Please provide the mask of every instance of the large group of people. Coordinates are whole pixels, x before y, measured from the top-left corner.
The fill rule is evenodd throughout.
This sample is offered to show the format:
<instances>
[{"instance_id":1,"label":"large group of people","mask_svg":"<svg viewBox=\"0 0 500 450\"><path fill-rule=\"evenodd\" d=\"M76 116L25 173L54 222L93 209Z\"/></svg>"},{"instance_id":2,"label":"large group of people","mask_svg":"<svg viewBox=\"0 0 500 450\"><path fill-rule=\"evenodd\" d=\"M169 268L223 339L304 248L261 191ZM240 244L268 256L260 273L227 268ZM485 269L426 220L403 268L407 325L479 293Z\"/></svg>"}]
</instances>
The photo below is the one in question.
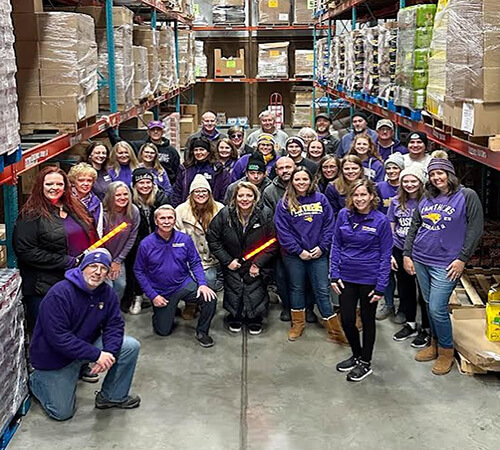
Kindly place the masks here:
<instances>
[{"instance_id":1,"label":"large group of people","mask_svg":"<svg viewBox=\"0 0 500 450\"><path fill-rule=\"evenodd\" d=\"M265 110L259 117L261 127L245 139L242 127L230 127L227 137L217 130L215 113L203 113L200 130L188 138L183 160L163 135L163 122L151 121L147 140L127 142L113 129L107 131L113 148L100 141L89 144L86 161L73 166L68 174L52 165L41 169L30 197L21 209L13 238L22 278L28 326L33 334L31 349L31 390L50 416L61 421L74 415L76 380L98 381L100 372L108 372L95 402L97 408L132 408L140 405L140 397L129 393L140 344L124 334L123 313L137 314L152 306L152 328L159 337L171 334L178 312L186 320L198 319L194 337L203 348L215 345L209 330L217 309L217 292L221 292L225 326L232 333L261 334L268 321L270 291L275 290L282 304L280 319L291 324L286 337L292 342L300 340L308 323L322 322L329 341L351 348L351 354L335 366L350 381L361 381L371 374L377 322L391 316L404 327L392 336L396 342L413 338L417 361L435 361L431 372L442 376L452 368L453 343L447 302L482 234L483 214L477 193L460 185L454 167L443 150L428 154L426 133L410 132L406 148L394 137L394 123L383 118L370 130L365 112L355 112L352 117L353 130L338 140L331 132L331 117L319 113L314 125L291 137L277 127L274 115ZM90 246L122 224L127 225L96 250L87 251ZM395 312L395 293L399 294L399 310Z\"/></svg>"}]
</instances>

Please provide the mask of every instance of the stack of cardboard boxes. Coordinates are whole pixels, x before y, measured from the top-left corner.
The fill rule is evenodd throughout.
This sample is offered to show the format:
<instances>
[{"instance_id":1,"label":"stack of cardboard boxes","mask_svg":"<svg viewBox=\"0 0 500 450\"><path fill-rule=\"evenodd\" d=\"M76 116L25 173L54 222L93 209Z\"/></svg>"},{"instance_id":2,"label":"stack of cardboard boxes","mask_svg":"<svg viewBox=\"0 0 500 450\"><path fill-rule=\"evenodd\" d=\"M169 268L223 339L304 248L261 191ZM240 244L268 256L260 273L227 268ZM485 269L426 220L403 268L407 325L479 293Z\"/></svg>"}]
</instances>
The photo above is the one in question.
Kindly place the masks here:
<instances>
[{"instance_id":1,"label":"stack of cardboard boxes","mask_svg":"<svg viewBox=\"0 0 500 450\"><path fill-rule=\"evenodd\" d=\"M288 66L288 52L289 42L278 42L274 43L258 44L258 71L257 78L288 78L289 71Z\"/></svg>"},{"instance_id":2,"label":"stack of cardboard boxes","mask_svg":"<svg viewBox=\"0 0 500 450\"><path fill-rule=\"evenodd\" d=\"M312 120L312 108L311 106L313 102L313 88L295 86L292 92L294 99L291 105L291 127L310 127Z\"/></svg>"},{"instance_id":3,"label":"stack of cardboard boxes","mask_svg":"<svg viewBox=\"0 0 500 450\"><path fill-rule=\"evenodd\" d=\"M190 30L178 30L179 68L179 86L184 87L195 82L194 68L195 64L194 56L195 50L195 40L194 33Z\"/></svg>"},{"instance_id":4,"label":"stack of cardboard boxes","mask_svg":"<svg viewBox=\"0 0 500 450\"><path fill-rule=\"evenodd\" d=\"M314 0L294 0L294 17L293 24L310 24L314 21L312 17L314 10Z\"/></svg>"},{"instance_id":5,"label":"stack of cardboard boxes","mask_svg":"<svg viewBox=\"0 0 500 450\"><path fill-rule=\"evenodd\" d=\"M180 145L184 146L187 140L190 135L197 131L198 125L198 108L196 104L181 104L181 117L179 123L179 137Z\"/></svg>"},{"instance_id":6,"label":"stack of cardboard boxes","mask_svg":"<svg viewBox=\"0 0 500 450\"><path fill-rule=\"evenodd\" d=\"M21 125L50 124L57 128L73 126L78 122L98 114L99 102L97 91L97 71L98 59L94 20L89 16L84 14L61 12L42 13L33 8L33 12L14 12L13 19L16 40L15 47L18 69L17 77L20 118Z\"/></svg>"},{"instance_id":7,"label":"stack of cardboard boxes","mask_svg":"<svg viewBox=\"0 0 500 450\"><path fill-rule=\"evenodd\" d=\"M245 58L244 49L239 49L237 55L227 56L222 56L222 49L214 49L214 65L215 77L245 77Z\"/></svg>"},{"instance_id":8,"label":"stack of cardboard boxes","mask_svg":"<svg viewBox=\"0 0 500 450\"><path fill-rule=\"evenodd\" d=\"M290 24L290 16L291 4L290 0L259 0L258 5L258 23L264 25L269 24L286 25Z\"/></svg>"},{"instance_id":9,"label":"stack of cardboard boxes","mask_svg":"<svg viewBox=\"0 0 500 450\"><path fill-rule=\"evenodd\" d=\"M230 25L236 25L243 26L245 23L245 0L213 0L213 7L212 11L213 17L213 24L225 26Z\"/></svg>"},{"instance_id":10,"label":"stack of cardboard boxes","mask_svg":"<svg viewBox=\"0 0 500 450\"><path fill-rule=\"evenodd\" d=\"M314 50L295 50L295 77L301 77L312 78L313 74L314 66Z\"/></svg>"},{"instance_id":11,"label":"stack of cardboard boxes","mask_svg":"<svg viewBox=\"0 0 500 450\"><path fill-rule=\"evenodd\" d=\"M195 40L195 77L201 77L206 78L208 75L208 62L207 57L204 52L204 42L200 40Z\"/></svg>"},{"instance_id":12,"label":"stack of cardboard boxes","mask_svg":"<svg viewBox=\"0 0 500 450\"><path fill-rule=\"evenodd\" d=\"M160 40L159 51L160 73L160 90L163 92L169 92L178 87L178 80L176 70L175 43L175 37L174 30L170 27L163 26L160 30L159 34Z\"/></svg>"},{"instance_id":13,"label":"stack of cardboard boxes","mask_svg":"<svg viewBox=\"0 0 500 450\"><path fill-rule=\"evenodd\" d=\"M137 46L133 46L134 74L134 100L136 104L139 104L141 100L149 96L151 92L149 80L148 55L148 51L146 47Z\"/></svg>"},{"instance_id":14,"label":"stack of cardboard boxes","mask_svg":"<svg viewBox=\"0 0 500 450\"><path fill-rule=\"evenodd\" d=\"M159 46L160 37L159 35L159 31L153 30L150 26L144 25L143 26L135 25L133 29L133 44L139 46L146 47L148 51L148 63L149 79L151 90L151 92L155 93L159 90L161 74L160 73Z\"/></svg>"}]
</instances>

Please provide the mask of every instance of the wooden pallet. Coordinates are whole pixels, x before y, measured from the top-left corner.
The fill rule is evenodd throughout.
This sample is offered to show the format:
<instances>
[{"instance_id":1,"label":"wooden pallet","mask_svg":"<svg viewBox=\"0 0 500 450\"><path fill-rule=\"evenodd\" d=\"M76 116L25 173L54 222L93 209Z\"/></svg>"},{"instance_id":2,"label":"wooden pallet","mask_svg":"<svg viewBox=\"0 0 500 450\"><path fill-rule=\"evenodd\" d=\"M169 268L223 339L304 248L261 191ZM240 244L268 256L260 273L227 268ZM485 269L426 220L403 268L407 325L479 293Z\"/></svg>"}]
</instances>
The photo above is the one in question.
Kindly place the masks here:
<instances>
[{"instance_id":1,"label":"wooden pallet","mask_svg":"<svg viewBox=\"0 0 500 450\"><path fill-rule=\"evenodd\" d=\"M469 307L480 308L485 307L488 297L488 292L493 284L500 283L500 268L485 269L477 267L465 270L457 286L450 297L449 305L451 309Z\"/></svg>"},{"instance_id":2,"label":"wooden pallet","mask_svg":"<svg viewBox=\"0 0 500 450\"><path fill-rule=\"evenodd\" d=\"M486 374L488 373L488 371L472 364L466 357L457 351L456 354L456 359L457 367L460 373L464 375L470 376Z\"/></svg>"},{"instance_id":3,"label":"wooden pallet","mask_svg":"<svg viewBox=\"0 0 500 450\"><path fill-rule=\"evenodd\" d=\"M453 136L480 146L482 146L494 151L500 151L500 135L490 136L473 136L468 133L458 129L451 127L450 130L451 135Z\"/></svg>"},{"instance_id":4,"label":"wooden pallet","mask_svg":"<svg viewBox=\"0 0 500 450\"><path fill-rule=\"evenodd\" d=\"M29 123L20 125L20 135L31 135L36 134L53 132L58 134L73 133L77 131L82 128L89 126L95 123L97 118L96 116L92 116L76 123L62 123L54 124L52 123L34 124Z\"/></svg>"}]
</instances>

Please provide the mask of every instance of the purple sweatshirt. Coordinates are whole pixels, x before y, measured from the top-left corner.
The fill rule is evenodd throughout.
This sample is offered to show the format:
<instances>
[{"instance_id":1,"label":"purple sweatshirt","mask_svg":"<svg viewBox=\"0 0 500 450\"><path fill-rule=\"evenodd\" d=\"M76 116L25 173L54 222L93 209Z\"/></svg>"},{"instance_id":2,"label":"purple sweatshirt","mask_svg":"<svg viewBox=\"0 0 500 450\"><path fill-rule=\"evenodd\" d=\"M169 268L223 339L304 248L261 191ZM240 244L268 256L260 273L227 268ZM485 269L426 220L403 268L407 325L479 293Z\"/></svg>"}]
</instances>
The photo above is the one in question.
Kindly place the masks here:
<instances>
[{"instance_id":1,"label":"purple sweatshirt","mask_svg":"<svg viewBox=\"0 0 500 450\"><path fill-rule=\"evenodd\" d=\"M103 207L101 201L95 193L91 191L90 193L80 200L94 219L94 223L99 236L102 237L103 227Z\"/></svg>"},{"instance_id":2,"label":"purple sweatshirt","mask_svg":"<svg viewBox=\"0 0 500 450\"><path fill-rule=\"evenodd\" d=\"M388 209L387 215L391 223L394 223L394 246L403 251L405 239L408 233L414 212L417 205L417 199L409 199L406 203L406 208L402 209L397 197L394 197L392 200Z\"/></svg>"},{"instance_id":3,"label":"purple sweatshirt","mask_svg":"<svg viewBox=\"0 0 500 450\"><path fill-rule=\"evenodd\" d=\"M342 137L339 145L337 149L337 155L340 159L347 154L351 149L354 138L358 133L351 131ZM378 136L377 132L369 128L368 128L363 132L369 135L374 143L377 144Z\"/></svg>"},{"instance_id":4,"label":"purple sweatshirt","mask_svg":"<svg viewBox=\"0 0 500 450\"><path fill-rule=\"evenodd\" d=\"M117 296L112 287L104 282L94 290L88 289L84 281L82 273L79 267L66 272L65 279L52 286L42 301L30 348L30 356L33 367L39 370L57 370L77 360L96 362L102 351L92 344L101 336L103 340L103 351L110 352L117 358L122 345L124 333L124 321L121 313Z\"/></svg>"},{"instance_id":5,"label":"purple sweatshirt","mask_svg":"<svg viewBox=\"0 0 500 450\"><path fill-rule=\"evenodd\" d=\"M379 153L383 161L386 161L390 155L397 152L401 153L403 155L409 153L408 149L399 142L401 141L395 140L391 146L387 147L383 147L378 141L376 144L378 148Z\"/></svg>"},{"instance_id":6,"label":"purple sweatshirt","mask_svg":"<svg viewBox=\"0 0 500 450\"><path fill-rule=\"evenodd\" d=\"M107 169L102 169L97 172L97 177L93 184L92 190L97 196L101 201L103 200L106 192L109 185L112 181L111 177Z\"/></svg>"},{"instance_id":7,"label":"purple sweatshirt","mask_svg":"<svg viewBox=\"0 0 500 450\"><path fill-rule=\"evenodd\" d=\"M404 256L412 257L415 261L432 267L445 268L452 262L457 259L466 263L476 248L483 231L484 220L482 206L476 192L468 188L461 186L456 192L450 195L440 195L436 197L426 196L420 201L414 212L411 225L404 246Z\"/></svg>"},{"instance_id":8,"label":"purple sweatshirt","mask_svg":"<svg viewBox=\"0 0 500 450\"><path fill-rule=\"evenodd\" d=\"M348 282L367 285L375 285L375 290L378 295L383 295L389 281L389 276L391 269L391 257L393 245L393 239L390 224L387 216L377 210L373 210L366 214L360 214L345 208L340 211L335 226L330 259L330 276L332 280L341 279Z\"/></svg>"},{"instance_id":9,"label":"purple sweatshirt","mask_svg":"<svg viewBox=\"0 0 500 450\"><path fill-rule=\"evenodd\" d=\"M378 196L380 199L380 201L378 209L385 214L387 214L389 206L391 202L392 198L396 196L398 191L399 186L395 186L391 185L388 181L384 181L377 183L376 188Z\"/></svg>"},{"instance_id":10,"label":"purple sweatshirt","mask_svg":"<svg viewBox=\"0 0 500 450\"><path fill-rule=\"evenodd\" d=\"M116 235L104 245L110 251L114 262L123 263L126 257L134 245L136 240L140 221L140 212L136 205L132 205L132 221L123 214L117 214L114 221L110 222L107 213L105 213L104 224L104 234L106 234L124 221L130 224L127 228Z\"/></svg>"},{"instance_id":11,"label":"purple sweatshirt","mask_svg":"<svg viewBox=\"0 0 500 450\"><path fill-rule=\"evenodd\" d=\"M134 273L144 293L152 300L158 295L168 298L191 282L196 281L199 286L206 285L206 282L201 259L190 236L182 232L175 230L169 240L164 239L155 231L140 242L134 266ZM195 281L190 275L194 275Z\"/></svg>"},{"instance_id":12,"label":"purple sweatshirt","mask_svg":"<svg viewBox=\"0 0 500 450\"><path fill-rule=\"evenodd\" d=\"M166 171L163 171L163 173L159 173L157 170L153 169L151 172L154 178L154 182L163 190L166 196L170 196L172 193L173 189Z\"/></svg>"},{"instance_id":13,"label":"purple sweatshirt","mask_svg":"<svg viewBox=\"0 0 500 450\"><path fill-rule=\"evenodd\" d=\"M124 166L120 164L120 169L119 173L116 173L114 169L109 169L109 174L113 182L116 181L123 181L127 186L131 186L132 184L132 170L130 166L128 165Z\"/></svg>"},{"instance_id":14,"label":"purple sweatshirt","mask_svg":"<svg viewBox=\"0 0 500 450\"><path fill-rule=\"evenodd\" d=\"M340 194L334 184L335 183L329 183L326 188L325 195L330 203L332 209L335 216L339 213L341 209L345 207L346 201L346 195Z\"/></svg>"},{"instance_id":15,"label":"purple sweatshirt","mask_svg":"<svg viewBox=\"0 0 500 450\"><path fill-rule=\"evenodd\" d=\"M281 198L276 206L275 217L275 226L279 242L286 253L297 256L304 250L309 251L318 245L325 255L330 249L335 220L333 212L329 202L325 196L318 191L308 196L298 198L301 208L291 214Z\"/></svg>"},{"instance_id":16,"label":"purple sweatshirt","mask_svg":"<svg viewBox=\"0 0 500 450\"><path fill-rule=\"evenodd\" d=\"M385 176L385 170L383 165L379 159L373 157L369 157L368 159L361 161L364 168L364 172L366 177L370 180L376 183L383 181Z\"/></svg>"},{"instance_id":17,"label":"purple sweatshirt","mask_svg":"<svg viewBox=\"0 0 500 450\"><path fill-rule=\"evenodd\" d=\"M239 180L244 177L251 154L246 154L241 157L234 165L231 174L231 184ZM269 176L276 163L278 158L276 156L266 164L266 172Z\"/></svg>"}]
</instances>

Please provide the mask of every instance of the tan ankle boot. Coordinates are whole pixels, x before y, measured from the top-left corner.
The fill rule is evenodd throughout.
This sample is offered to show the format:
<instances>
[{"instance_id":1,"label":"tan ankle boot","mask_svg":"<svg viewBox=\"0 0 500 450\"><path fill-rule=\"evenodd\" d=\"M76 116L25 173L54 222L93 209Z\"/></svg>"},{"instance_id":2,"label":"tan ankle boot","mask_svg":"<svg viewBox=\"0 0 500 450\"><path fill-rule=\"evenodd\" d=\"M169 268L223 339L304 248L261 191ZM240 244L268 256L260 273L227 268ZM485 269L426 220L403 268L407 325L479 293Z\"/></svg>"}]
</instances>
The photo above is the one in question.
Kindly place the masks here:
<instances>
[{"instance_id":1,"label":"tan ankle boot","mask_svg":"<svg viewBox=\"0 0 500 450\"><path fill-rule=\"evenodd\" d=\"M197 310L197 306L196 304L192 304L186 303L186 304L181 314L181 317L185 320L192 320L195 318Z\"/></svg>"},{"instance_id":2,"label":"tan ankle boot","mask_svg":"<svg viewBox=\"0 0 500 450\"><path fill-rule=\"evenodd\" d=\"M349 343L342 329L338 314L337 314L333 316L332 315L329 319L325 319L324 322L327 332L327 339L331 341L339 344L348 346Z\"/></svg>"},{"instance_id":3,"label":"tan ankle boot","mask_svg":"<svg viewBox=\"0 0 500 450\"><path fill-rule=\"evenodd\" d=\"M432 373L436 375L444 375L450 372L452 368L454 360L454 348L444 348L438 347L438 356L436 360L432 369Z\"/></svg>"},{"instance_id":4,"label":"tan ankle boot","mask_svg":"<svg viewBox=\"0 0 500 450\"><path fill-rule=\"evenodd\" d=\"M288 332L288 340L293 341L297 340L302 334L305 328L305 309L301 310L295 310L291 309L291 318L292 326Z\"/></svg>"},{"instance_id":5,"label":"tan ankle boot","mask_svg":"<svg viewBox=\"0 0 500 450\"><path fill-rule=\"evenodd\" d=\"M425 348L421 350L415 355L414 359L419 362L425 362L435 360L438 356L437 342L438 341L433 338L432 337L430 346Z\"/></svg>"}]
</instances>

